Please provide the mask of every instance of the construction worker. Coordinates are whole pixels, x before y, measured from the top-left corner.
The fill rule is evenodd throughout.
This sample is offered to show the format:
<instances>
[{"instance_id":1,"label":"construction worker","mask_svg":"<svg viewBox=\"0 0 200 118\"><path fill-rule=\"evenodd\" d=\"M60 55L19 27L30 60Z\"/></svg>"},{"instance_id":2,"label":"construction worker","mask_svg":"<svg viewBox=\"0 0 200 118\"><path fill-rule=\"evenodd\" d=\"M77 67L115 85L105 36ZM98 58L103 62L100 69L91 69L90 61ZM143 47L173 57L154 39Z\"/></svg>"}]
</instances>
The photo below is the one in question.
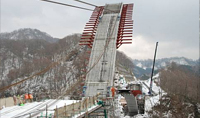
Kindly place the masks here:
<instances>
[{"instance_id":1,"label":"construction worker","mask_svg":"<svg viewBox=\"0 0 200 118\"><path fill-rule=\"evenodd\" d=\"M13 97L14 105L18 104L17 103L17 97L14 95Z\"/></svg>"},{"instance_id":2,"label":"construction worker","mask_svg":"<svg viewBox=\"0 0 200 118\"><path fill-rule=\"evenodd\" d=\"M20 106L23 106L24 105L20 95L18 94L16 98L18 101L18 103L16 103ZM14 97L13 98L14 100Z\"/></svg>"},{"instance_id":3,"label":"construction worker","mask_svg":"<svg viewBox=\"0 0 200 118\"><path fill-rule=\"evenodd\" d=\"M19 93L17 96L17 102L18 100L17 104L19 104L21 100Z\"/></svg>"},{"instance_id":4,"label":"construction worker","mask_svg":"<svg viewBox=\"0 0 200 118\"><path fill-rule=\"evenodd\" d=\"M28 94L25 94L24 96L25 102L27 102L29 98Z\"/></svg>"},{"instance_id":5,"label":"construction worker","mask_svg":"<svg viewBox=\"0 0 200 118\"><path fill-rule=\"evenodd\" d=\"M102 105L104 107L105 104L104 103L102 100L97 100L97 104L100 105Z\"/></svg>"},{"instance_id":6,"label":"construction worker","mask_svg":"<svg viewBox=\"0 0 200 118\"><path fill-rule=\"evenodd\" d=\"M28 96L28 97L31 103L33 100L33 95L29 93Z\"/></svg>"},{"instance_id":7,"label":"construction worker","mask_svg":"<svg viewBox=\"0 0 200 118\"><path fill-rule=\"evenodd\" d=\"M24 103L21 101L20 100L19 106L24 106Z\"/></svg>"},{"instance_id":8,"label":"construction worker","mask_svg":"<svg viewBox=\"0 0 200 118\"><path fill-rule=\"evenodd\" d=\"M115 95L115 88L114 85L111 89L112 95L113 98Z\"/></svg>"}]
</instances>

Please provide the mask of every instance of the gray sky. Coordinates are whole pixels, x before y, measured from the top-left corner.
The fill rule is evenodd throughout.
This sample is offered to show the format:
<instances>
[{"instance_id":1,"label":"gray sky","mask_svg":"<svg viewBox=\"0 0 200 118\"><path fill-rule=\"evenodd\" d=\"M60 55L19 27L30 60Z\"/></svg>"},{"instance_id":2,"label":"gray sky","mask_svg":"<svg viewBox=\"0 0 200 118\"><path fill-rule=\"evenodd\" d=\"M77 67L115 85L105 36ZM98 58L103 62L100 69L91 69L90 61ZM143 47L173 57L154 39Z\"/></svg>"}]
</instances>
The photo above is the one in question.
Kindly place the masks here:
<instances>
[{"instance_id":1,"label":"gray sky","mask_svg":"<svg viewBox=\"0 0 200 118\"><path fill-rule=\"evenodd\" d=\"M178 56L181 57L183 56L188 58L195 59L199 58L199 0L94 0L82 0L88 2L95 4L99 6L108 3L117 3L121 2L126 3L134 3L133 14L134 25L133 30L133 39L132 44L128 44L122 45L119 49L130 57L134 59L152 59L154 54L156 40L159 42L158 49L157 58L161 58ZM10 32L17 29L22 28L35 28L45 32L56 38L62 38L70 34L77 33L81 33L85 25L88 21L90 17L92 12L77 9L44 2L37 0L1 0L1 32ZM53 0L56 1L86 7L93 9L93 7L78 3L72 0Z\"/></svg>"}]
</instances>

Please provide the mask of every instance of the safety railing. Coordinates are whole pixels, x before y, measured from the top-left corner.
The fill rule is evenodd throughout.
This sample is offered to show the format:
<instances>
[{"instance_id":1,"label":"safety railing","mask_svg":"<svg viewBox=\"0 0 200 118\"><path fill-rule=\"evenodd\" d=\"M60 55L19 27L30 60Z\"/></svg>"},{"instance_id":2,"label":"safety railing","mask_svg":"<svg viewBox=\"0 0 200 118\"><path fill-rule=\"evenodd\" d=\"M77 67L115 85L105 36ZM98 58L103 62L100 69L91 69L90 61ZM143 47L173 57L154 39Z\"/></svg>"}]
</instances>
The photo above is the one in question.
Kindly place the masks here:
<instances>
[{"instance_id":1,"label":"safety railing","mask_svg":"<svg viewBox=\"0 0 200 118\"><path fill-rule=\"evenodd\" d=\"M97 106L97 102L96 102L98 99L99 94L95 95L97 96L90 97L86 97L81 100L77 102L75 102L69 105L65 105L64 107L56 108L54 114L54 118L61 118L65 117L66 118L70 118L81 115L81 113L87 112L90 108Z\"/></svg>"}]
</instances>

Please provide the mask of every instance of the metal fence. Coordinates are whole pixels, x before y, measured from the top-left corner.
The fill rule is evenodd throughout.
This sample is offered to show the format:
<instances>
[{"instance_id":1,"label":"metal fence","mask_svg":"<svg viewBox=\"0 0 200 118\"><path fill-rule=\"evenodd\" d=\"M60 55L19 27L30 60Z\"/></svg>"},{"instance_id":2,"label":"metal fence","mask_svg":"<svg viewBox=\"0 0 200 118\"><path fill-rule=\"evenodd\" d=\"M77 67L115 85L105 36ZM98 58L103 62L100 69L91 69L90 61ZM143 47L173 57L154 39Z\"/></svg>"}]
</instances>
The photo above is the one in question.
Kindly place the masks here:
<instances>
[{"instance_id":1,"label":"metal fence","mask_svg":"<svg viewBox=\"0 0 200 118\"><path fill-rule=\"evenodd\" d=\"M86 97L81 100L81 101L73 103L69 105L65 105L64 107L56 108L54 114L54 118L71 118L75 116L76 115L78 116L79 115L83 112L87 112L89 108L91 108L96 105L97 105L97 102L96 102L98 99L99 93L98 95L91 97Z\"/></svg>"}]
</instances>

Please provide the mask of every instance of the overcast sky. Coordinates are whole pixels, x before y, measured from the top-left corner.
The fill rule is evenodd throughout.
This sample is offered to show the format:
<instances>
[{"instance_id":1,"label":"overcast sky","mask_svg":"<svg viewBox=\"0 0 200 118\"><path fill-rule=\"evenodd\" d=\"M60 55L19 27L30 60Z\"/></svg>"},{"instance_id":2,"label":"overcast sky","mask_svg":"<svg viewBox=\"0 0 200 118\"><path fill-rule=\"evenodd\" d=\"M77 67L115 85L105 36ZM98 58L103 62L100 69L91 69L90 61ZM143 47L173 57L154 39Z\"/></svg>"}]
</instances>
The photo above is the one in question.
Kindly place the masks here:
<instances>
[{"instance_id":1,"label":"overcast sky","mask_svg":"<svg viewBox=\"0 0 200 118\"><path fill-rule=\"evenodd\" d=\"M181 57L183 56L191 59L195 59L199 58L199 0L82 0L88 2L95 4L99 6L108 3L117 3L121 2L126 3L134 3L133 14L134 25L133 30L133 39L132 44L128 44L122 45L119 49L130 57L134 59L152 59L154 54L156 40L159 42L158 49L157 58L173 57L176 56ZM38 0L1 0L1 32L10 32L17 29L22 28L33 28L38 29L47 33L54 37L58 38L62 38L70 34L77 33L81 33L86 23L89 19L92 12L49 3ZM53 0L56 1L76 5L89 8L94 9L94 7L78 3L72 0Z\"/></svg>"}]
</instances>

